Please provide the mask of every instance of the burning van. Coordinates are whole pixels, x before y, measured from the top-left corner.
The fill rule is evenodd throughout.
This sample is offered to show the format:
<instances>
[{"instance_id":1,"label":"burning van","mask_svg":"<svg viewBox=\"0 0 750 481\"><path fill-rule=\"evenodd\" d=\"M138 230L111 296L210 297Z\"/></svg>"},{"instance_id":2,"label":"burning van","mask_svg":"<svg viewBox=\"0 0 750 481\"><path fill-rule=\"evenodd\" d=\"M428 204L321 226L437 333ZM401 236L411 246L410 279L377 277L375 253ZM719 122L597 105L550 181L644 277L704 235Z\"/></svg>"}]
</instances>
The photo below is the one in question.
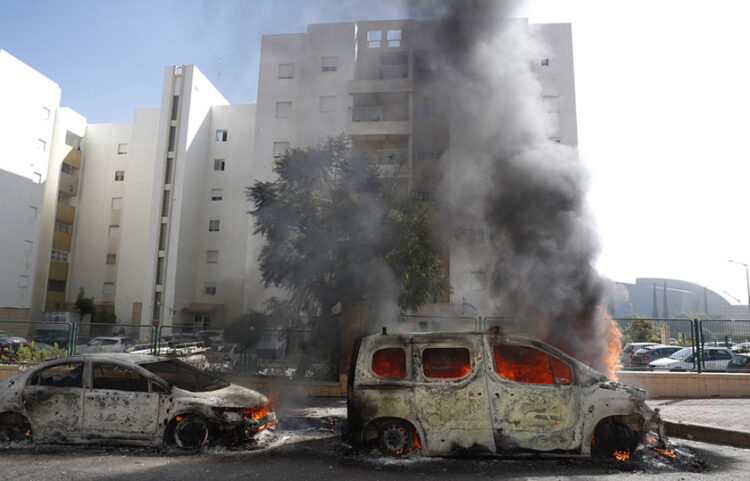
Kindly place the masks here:
<instances>
[{"instance_id":1,"label":"burning van","mask_svg":"<svg viewBox=\"0 0 750 481\"><path fill-rule=\"evenodd\" d=\"M610 456L634 451L645 431L656 430L663 444L666 438L659 414L645 405L646 391L610 381L605 376L547 344L525 335L472 332L441 332L366 336L357 341L348 385L348 426L343 437L354 446L377 445L384 453L397 456L416 450L429 456L469 453L504 454L530 452L569 456L599 454Z\"/></svg>"}]
</instances>

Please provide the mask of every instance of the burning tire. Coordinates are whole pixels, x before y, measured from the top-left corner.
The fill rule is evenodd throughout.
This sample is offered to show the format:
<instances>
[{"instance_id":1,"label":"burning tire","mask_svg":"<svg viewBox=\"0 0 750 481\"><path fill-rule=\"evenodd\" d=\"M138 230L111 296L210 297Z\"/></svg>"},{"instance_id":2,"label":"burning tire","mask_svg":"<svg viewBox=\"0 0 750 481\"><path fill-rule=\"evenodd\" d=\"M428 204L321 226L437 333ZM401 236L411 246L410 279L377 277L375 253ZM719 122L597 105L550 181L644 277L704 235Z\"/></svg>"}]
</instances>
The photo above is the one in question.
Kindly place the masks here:
<instances>
[{"instance_id":1,"label":"burning tire","mask_svg":"<svg viewBox=\"0 0 750 481\"><path fill-rule=\"evenodd\" d=\"M15 413L6 413L0 417L0 445L4 445L14 443L30 440L31 438L31 431L29 423L22 415Z\"/></svg>"},{"instance_id":2,"label":"burning tire","mask_svg":"<svg viewBox=\"0 0 750 481\"><path fill-rule=\"evenodd\" d=\"M193 415L189 415L184 417L178 416L176 419L173 438L176 445L182 449L191 450L197 450L208 442L210 431L209 425L200 417Z\"/></svg>"},{"instance_id":3,"label":"burning tire","mask_svg":"<svg viewBox=\"0 0 750 481\"><path fill-rule=\"evenodd\" d=\"M605 419L598 424L592 435L592 455L607 458L615 458L619 460L624 460L628 459L638 446L640 435L630 427L622 423L609 419Z\"/></svg>"},{"instance_id":4,"label":"burning tire","mask_svg":"<svg viewBox=\"0 0 750 481\"><path fill-rule=\"evenodd\" d=\"M412 426L405 422L396 420L392 420L384 423L379 427L377 439L379 447L383 453L392 456L402 456L410 452L414 446L414 432Z\"/></svg>"}]
</instances>

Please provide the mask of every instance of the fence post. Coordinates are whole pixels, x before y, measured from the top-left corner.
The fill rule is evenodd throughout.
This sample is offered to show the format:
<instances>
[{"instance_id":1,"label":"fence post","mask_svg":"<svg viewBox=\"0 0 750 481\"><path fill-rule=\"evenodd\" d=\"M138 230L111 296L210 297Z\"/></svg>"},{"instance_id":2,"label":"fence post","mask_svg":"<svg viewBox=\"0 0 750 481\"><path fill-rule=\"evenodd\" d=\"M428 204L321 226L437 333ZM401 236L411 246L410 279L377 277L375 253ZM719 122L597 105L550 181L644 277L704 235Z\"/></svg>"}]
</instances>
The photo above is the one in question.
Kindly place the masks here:
<instances>
[{"instance_id":1,"label":"fence post","mask_svg":"<svg viewBox=\"0 0 750 481\"><path fill-rule=\"evenodd\" d=\"M699 374L702 373L703 363L703 345L702 324L702 320L694 319L694 321L696 328L696 340L697 350L694 357L697 361L697 369Z\"/></svg>"}]
</instances>

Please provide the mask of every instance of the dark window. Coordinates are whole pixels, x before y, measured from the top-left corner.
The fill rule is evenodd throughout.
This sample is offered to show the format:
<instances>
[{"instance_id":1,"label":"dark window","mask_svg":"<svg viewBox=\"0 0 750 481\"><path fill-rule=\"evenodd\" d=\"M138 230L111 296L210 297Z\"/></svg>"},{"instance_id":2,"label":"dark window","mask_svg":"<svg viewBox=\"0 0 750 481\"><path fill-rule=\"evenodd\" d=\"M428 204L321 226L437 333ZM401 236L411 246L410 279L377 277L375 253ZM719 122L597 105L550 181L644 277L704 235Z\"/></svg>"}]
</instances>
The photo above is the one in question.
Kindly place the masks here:
<instances>
[{"instance_id":1,"label":"dark window","mask_svg":"<svg viewBox=\"0 0 750 481\"><path fill-rule=\"evenodd\" d=\"M171 120L177 120L178 109L179 105L179 96L175 95L173 97Z\"/></svg>"},{"instance_id":2,"label":"dark window","mask_svg":"<svg viewBox=\"0 0 750 481\"><path fill-rule=\"evenodd\" d=\"M69 363L67 364L61 364L49 367L43 370L31 378L30 384L46 386L61 387L82 387L83 369L83 363Z\"/></svg>"},{"instance_id":3,"label":"dark window","mask_svg":"<svg viewBox=\"0 0 750 481\"><path fill-rule=\"evenodd\" d=\"M385 348L377 351L373 354L372 363L371 367L373 372L379 376L391 378L397 378L401 379L405 377L406 371L406 361L404 348Z\"/></svg>"},{"instance_id":4,"label":"dark window","mask_svg":"<svg viewBox=\"0 0 750 481\"><path fill-rule=\"evenodd\" d=\"M130 369L115 365L107 364L95 364L93 370L93 389L119 390L123 391L140 392L148 392L148 380L136 372Z\"/></svg>"},{"instance_id":5,"label":"dark window","mask_svg":"<svg viewBox=\"0 0 750 481\"><path fill-rule=\"evenodd\" d=\"M166 185L171 184L172 164L173 161L172 158L167 158L166 161L165 174L165 178L164 182Z\"/></svg>"},{"instance_id":6,"label":"dark window","mask_svg":"<svg viewBox=\"0 0 750 481\"><path fill-rule=\"evenodd\" d=\"M542 384L556 384L556 380L561 384L571 384L573 378L571 366L545 352L532 347L509 345L495 345L493 351L496 373L505 378L516 382Z\"/></svg>"},{"instance_id":7,"label":"dark window","mask_svg":"<svg viewBox=\"0 0 750 481\"><path fill-rule=\"evenodd\" d=\"M168 152L173 152L174 150L175 145L176 127L174 126L170 126L168 144Z\"/></svg>"},{"instance_id":8,"label":"dark window","mask_svg":"<svg viewBox=\"0 0 750 481\"><path fill-rule=\"evenodd\" d=\"M140 366L152 373L179 388L194 392L205 392L220 389L229 386L229 383L217 376L203 371L176 360L167 360L143 364Z\"/></svg>"},{"instance_id":9,"label":"dark window","mask_svg":"<svg viewBox=\"0 0 750 481\"><path fill-rule=\"evenodd\" d=\"M66 281L52 280L48 280L48 285L47 289L48 291L57 292L65 292L66 288Z\"/></svg>"},{"instance_id":10,"label":"dark window","mask_svg":"<svg viewBox=\"0 0 750 481\"><path fill-rule=\"evenodd\" d=\"M465 348L428 348L423 351L422 358L424 375L429 378L459 378L468 375L471 371L471 366L469 350Z\"/></svg>"},{"instance_id":11,"label":"dark window","mask_svg":"<svg viewBox=\"0 0 750 481\"><path fill-rule=\"evenodd\" d=\"M167 234L167 224L163 222L160 226L159 243L159 250L165 250L166 248Z\"/></svg>"}]
</instances>

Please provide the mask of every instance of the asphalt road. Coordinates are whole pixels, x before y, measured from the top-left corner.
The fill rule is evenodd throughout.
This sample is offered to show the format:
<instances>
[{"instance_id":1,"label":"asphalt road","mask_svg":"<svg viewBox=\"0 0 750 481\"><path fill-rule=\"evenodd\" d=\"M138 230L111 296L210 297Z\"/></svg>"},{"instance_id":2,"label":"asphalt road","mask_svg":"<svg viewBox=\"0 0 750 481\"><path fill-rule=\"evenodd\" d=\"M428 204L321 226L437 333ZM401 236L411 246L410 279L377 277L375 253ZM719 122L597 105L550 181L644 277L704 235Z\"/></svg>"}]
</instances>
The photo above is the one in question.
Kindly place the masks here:
<instances>
[{"instance_id":1,"label":"asphalt road","mask_svg":"<svg viewBox=\"0 0 750 481\"><path fill-rule=\"evenodd\" d=\"M175 449L159 450L135 448L104 448L98 447L32 446L9 448L0 451L0 471L5 479L16 481L35 480L100 480L135 479L139 481L198 480L322 480L396 480L400 481L434 479L444 480L513 479L551 480L564 479L638 479L678 480L709 479L713 481L750 479L750 450L689 441L677 440L679 459L672 460L647 449L626 462L579 459L523 458L414 458L400 459L383 458L374 454L347 454L336 435L323 432L279 431L266 440L261 447L233 449L207 448L198 453L185 453Z\"/></svg>"}]
</instances>

